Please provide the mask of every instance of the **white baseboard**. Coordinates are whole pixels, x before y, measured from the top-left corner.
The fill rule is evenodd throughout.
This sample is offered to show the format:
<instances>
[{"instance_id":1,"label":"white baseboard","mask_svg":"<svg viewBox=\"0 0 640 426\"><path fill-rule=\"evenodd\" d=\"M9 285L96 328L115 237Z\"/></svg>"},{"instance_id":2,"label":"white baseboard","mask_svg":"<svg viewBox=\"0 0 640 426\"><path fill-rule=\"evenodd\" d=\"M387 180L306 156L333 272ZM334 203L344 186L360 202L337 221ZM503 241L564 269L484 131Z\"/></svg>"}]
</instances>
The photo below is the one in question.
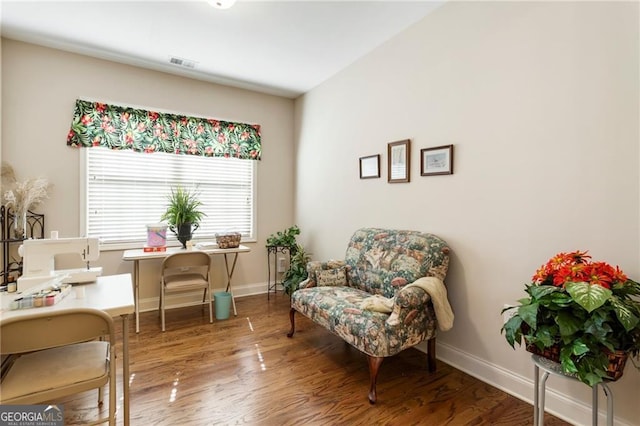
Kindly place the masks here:
<instances>
[{"instance_id":1,"label":"white baseboard","mask_svg":"<svg viewBox=\"0 0 640 426\"><path fill-rule=\"evenodd\" d=\"M533 378L523 377L494 364L488 362L454 347L437 341L436 354L437 358L445 363L501 390L533 405L534 385ZM545 411L576 426L591 425L592 421L591 406L568 395L555 391L547 386L546 392ZM606 413L599 409L599 424L606 424ZM632 425L614 417L614 424L620 426L630 426ZM419 345L418 349L426 352L426 345ZM533 407L530 415L533 417Z\"/></svg>"}]
</instances>

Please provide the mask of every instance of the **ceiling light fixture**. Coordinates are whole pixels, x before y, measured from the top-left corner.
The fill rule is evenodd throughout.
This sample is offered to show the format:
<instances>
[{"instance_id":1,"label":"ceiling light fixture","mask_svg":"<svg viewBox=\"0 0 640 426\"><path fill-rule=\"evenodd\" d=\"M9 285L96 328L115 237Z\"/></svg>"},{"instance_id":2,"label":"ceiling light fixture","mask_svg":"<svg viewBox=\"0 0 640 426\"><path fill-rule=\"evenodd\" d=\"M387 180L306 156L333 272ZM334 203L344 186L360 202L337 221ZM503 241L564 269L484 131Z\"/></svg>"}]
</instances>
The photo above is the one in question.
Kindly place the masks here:
<instances>
[{"instance_id":1,"label":"ceiling light fixture","mask_svg":"<svg viewBox=\"0 0 640 426\"><path fill-rule=\"evenodd\" d=\"M215 8L220 9L228 9L232 7L235 4L236 0L207 0L208 3Z\"/></svg>"}]
</instances>

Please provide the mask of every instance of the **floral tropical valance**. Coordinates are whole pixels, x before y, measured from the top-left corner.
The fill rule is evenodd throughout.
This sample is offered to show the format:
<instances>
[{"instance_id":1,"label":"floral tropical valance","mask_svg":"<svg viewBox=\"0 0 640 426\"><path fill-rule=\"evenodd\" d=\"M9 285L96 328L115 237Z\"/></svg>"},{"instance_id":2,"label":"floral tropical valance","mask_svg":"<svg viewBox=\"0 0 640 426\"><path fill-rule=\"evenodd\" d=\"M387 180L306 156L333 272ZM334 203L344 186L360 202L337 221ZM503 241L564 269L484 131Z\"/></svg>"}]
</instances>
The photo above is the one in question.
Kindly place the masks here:
<instances>
[{"instance_id":1,"label":"floral tropical valance","mask_svg":"<svg viewBox=\"0 0 640 426\"><path fill-rule=\"evenodd\" d=\"M257 160L261 159L261 148L260 125L254 125L151 111L82 100L76 100L73 121L67 137L67 145L73 147L85 147L102 146L107 148L151 153L160 152L216 157L228 157Z\"/></svg>"}]
</instances>

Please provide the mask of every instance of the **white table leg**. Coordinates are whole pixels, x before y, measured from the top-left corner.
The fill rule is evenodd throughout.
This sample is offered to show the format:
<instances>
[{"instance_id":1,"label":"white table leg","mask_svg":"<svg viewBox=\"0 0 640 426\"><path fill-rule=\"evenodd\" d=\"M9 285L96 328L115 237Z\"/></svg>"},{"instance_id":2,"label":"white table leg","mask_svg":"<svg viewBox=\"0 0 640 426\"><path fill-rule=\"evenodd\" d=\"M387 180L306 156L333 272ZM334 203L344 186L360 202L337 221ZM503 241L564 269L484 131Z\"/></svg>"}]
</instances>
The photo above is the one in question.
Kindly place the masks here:
<instances>
[{"instance_id":1,"label":"white table leg","mask_svg":"<svg viewBox=\"0 0 640 426\"><path fill-rule=\"evenodd\" d=\"M129 348L128 325L128 315L122 315L123 350L123 393L124 399L123 403L124 419L124 425L129 426L130 422L130 405L129 366Z\"/></svg>"},{"instance_id":2,"label":"white table leg","mask_svg":"<svg viewBox=\"0 0 640 426\"><path fill-rule=\"evenodd\" d=\"M139 269L139 260L134 260L134 286L135 302L134 300L135 309L136 333L139 333L139 275L140 277Z\"/></svg>"}]
</instances>

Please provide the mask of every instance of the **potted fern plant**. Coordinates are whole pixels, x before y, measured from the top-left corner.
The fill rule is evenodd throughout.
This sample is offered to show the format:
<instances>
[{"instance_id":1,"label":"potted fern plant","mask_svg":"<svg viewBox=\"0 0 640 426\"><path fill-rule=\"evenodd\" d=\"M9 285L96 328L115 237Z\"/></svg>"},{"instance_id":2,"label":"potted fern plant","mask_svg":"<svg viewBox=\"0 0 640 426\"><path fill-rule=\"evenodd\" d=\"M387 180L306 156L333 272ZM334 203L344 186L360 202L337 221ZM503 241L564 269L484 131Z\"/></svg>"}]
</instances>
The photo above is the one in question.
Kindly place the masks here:
<instances>
[{"instance_id":1,"label":"potted fern plant","mask_svg":"<svg viewBox=\"0 0 640 426\"><path fill-rule=\"evenodd\" d=\"M168 205L164 214L162 215L161 220L167 222L170 230L174 233L185 249L186 243L192 239L192 235L198 228L201 220L206 214L200 210L201 202L198 198L199 194L196 189L192 191L179 186L171 188L171 192L168 196Z\"/></svg>"}]
</instances>

